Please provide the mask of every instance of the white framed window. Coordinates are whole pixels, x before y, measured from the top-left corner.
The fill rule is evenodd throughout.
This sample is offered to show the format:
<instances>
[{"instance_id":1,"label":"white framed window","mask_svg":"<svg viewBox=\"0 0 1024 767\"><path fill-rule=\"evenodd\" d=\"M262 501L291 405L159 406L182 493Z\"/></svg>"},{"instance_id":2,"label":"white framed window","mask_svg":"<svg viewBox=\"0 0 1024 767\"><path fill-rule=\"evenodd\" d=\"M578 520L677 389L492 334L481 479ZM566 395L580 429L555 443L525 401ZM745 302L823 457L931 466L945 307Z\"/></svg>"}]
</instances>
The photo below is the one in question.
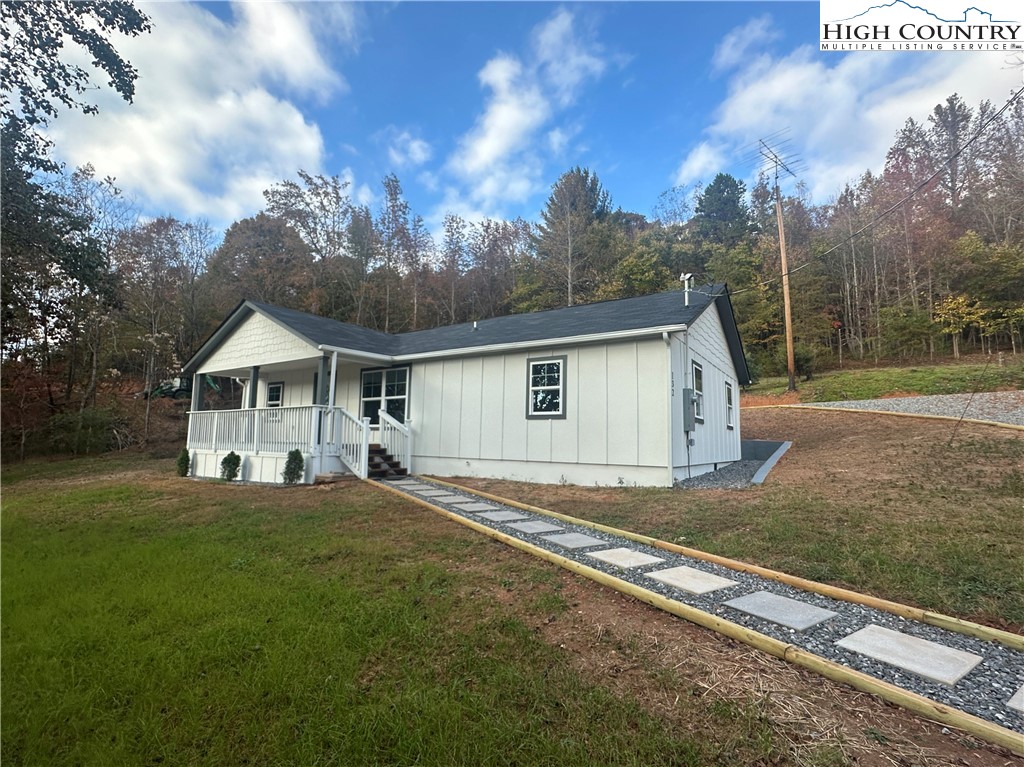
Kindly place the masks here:
<instances>
[{"instance_id":1,"label":"white framed window","mask_svg":"<svg viewBox=\"0 0 1024 767\"><path fill-rule=\"evenodd\" d=\"M268 384L266 407L279 407L283 406L283 396L284 382L274 382Z\"/></svg>"},{"instance_id":2,"label":"white framed window","mask_svg":"<svg viewBox=\"0 0 1024 767\"><path fill-rule=\"evenodd\" d=\"M702 366L696 362L692 362L692 374L694 398L694 416L696 421L700 422L704 422L704 411L703 406L704 390Z\"/></svg>"},{"instance_id":3,"label":"white framed window","mask_svg":"<svg viewBox=\"0 0 1024 767\"><path fill-rule=\"evenodd\" d=\"M726 425L728 429L734 429L734 389L732 383L726 381L725 385L726 417Z\"/></svg>"},{"instance_id":4,"label":"white framed window","mask_svg":"<svg viewBox=\"0 0 1024 767\"><path fill-rule=\"evenodd\" d=\"M528 360L528 385L527 418L536 419L545 419L566 418L565 386L566 382L566 356Z\"/></svg>"},{"instance_id":5,"label":"white framed window","mask_svg":"<svg viewBox=\"0 0 1024 767\"><path fill-rule=\"evenodd\" d=\"M389 416L404 424L407 416L408 379L409 367L368 370L362 371L361 410L363 417L368 418L374 426L379 423L379 411L384 410Z\"/></svg>"}]
</instances>

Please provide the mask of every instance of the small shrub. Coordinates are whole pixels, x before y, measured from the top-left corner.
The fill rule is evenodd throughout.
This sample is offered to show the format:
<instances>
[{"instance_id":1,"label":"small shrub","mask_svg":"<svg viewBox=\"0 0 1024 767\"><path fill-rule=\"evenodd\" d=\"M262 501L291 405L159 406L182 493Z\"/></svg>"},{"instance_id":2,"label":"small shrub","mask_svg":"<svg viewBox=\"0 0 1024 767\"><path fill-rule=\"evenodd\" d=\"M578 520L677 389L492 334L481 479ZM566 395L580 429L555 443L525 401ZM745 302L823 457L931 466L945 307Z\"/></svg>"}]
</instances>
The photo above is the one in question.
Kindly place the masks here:
<instances>
[{"instance_id":1,"label":"small shrub","mask_svg":"<svg viewBox=\"0 0 1024 767\"><path fill-rule=\"evenodd\" d=\"M191 457L187 448L183 447L178 454L176 462L177 475L181 477L186 477L189 475L191 467Z\"/></svg>"},{"instance_id":2,"label":"small shrub","mask_svg":"<svg viewBox=\"0 0 1024 767\"><path fill-rule=\"evenodd\" d=\"M241 457L232 450L221 460L221 478L228 481L236 479L239 473L241 462Z\"/></svg>"},{"instance_id":3,"label":"small shrub","mask_svg":"<svg viewBox=\"0 0 1024 767\"><path fill-rule=\"evenodd\" d=\"M300 449L293 449L288 454L285 466L282 475L283 481L287 484L295 484L304 477L304 460Z\"/></svg>"}]
</instances>

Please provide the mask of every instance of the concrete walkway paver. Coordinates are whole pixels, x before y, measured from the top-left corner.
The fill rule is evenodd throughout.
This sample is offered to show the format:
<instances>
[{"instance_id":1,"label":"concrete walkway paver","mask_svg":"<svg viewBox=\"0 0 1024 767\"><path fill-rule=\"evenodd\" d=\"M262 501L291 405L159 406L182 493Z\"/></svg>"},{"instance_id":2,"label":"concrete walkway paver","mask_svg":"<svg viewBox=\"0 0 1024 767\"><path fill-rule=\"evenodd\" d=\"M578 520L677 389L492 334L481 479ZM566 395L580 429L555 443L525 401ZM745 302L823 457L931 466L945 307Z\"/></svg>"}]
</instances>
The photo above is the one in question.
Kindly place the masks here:
<instances>
[{"instance_id":1,"label":"concrete walkway paver","mask_svg":"<svg viewBox=\"0 0 1024 767\"><path fill-rule=\"evenodd\" d=\"M761 591L745 595L725 602L726 606L766 619L798 631L805 630L837 615L835 611L828 610L793 599Z\"/></svg>"},{"instance_id":2,"label":"concrete walkway paver","mask_svg":"<svg viewBox=\"0 0 1024 767\"><path fill-rule=\"evenodd\" d=\"M551 543L570 549L576 549L597 546L606 546L608 542L582 533L565 533L563 534L546 535L542 538Z\"/></svg>"},{"instance_id":3,"label":"concrete walkway paver","mask_svg":"<svg viewBox=\"0 0 1024 767\"><path fill-rule=\"evenodd\" d=\"M647 575L647 577L693 594L704 594L737 585L737 581L730 580L689 566L682 566L658 571Z\"/></svg>"},{"instance_id":4,"label":"concrete walkway paver","mask_svg":"<svg viewBox=\"0 0 1024 767\"><path fill-rule=\"evenodd\" d=\"M621 568L632 568L645 566L666 561L662 558L625 548L616 548L597 552L587 553L588 556Z\"/></svg>"},{"instance_id":5,"label":"concrete walkway paver","mask_svg":"<svg viewBox=\"0 0 1024 767\"><path fill-rule=\"evenodd\" d=\"M879 626L870 625L838 641L837 645L935 681L949 685L955 684L983 660L981 656L941 645L935 642L911 636Z\"/></svg>"}]
</instances>

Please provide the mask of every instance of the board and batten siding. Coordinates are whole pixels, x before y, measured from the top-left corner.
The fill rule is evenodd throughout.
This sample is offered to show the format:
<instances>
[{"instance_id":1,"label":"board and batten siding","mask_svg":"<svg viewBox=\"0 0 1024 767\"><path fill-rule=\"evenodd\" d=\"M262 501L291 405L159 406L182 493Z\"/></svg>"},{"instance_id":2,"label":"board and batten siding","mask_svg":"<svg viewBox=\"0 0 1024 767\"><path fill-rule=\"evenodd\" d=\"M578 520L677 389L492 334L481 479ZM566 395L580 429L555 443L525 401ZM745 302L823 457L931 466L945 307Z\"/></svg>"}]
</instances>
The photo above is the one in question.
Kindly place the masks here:
<instances>
[{"instance_id":1,"label":"board and batten siding","mask_svg":"<svg viewBox=\"0 0 1024 767\"><path fill-rule=\"evenodd\" d=\"M673 398L672 421L674 479L680 480L708 472L727 464L741 459L739 388L737 377L716 305L712 303L691 326L687 333L675 333L672 338ZM674 395L693 387L692 362L701 364L703 376L703 422L697 422L693 432L688 435L683 431L683 399ZM733 390L733 429L727 427L726 398L726 382L731 383ZM687 453L687 437L694 442Z\"/></svg>"},{"instance_id":2,"label":"board and batten siding","mask_svg":"<svg viewBox=\"0 0 1024 767\"><path fill-rule=\"evenodd\" d=\"M490 477L549 483L668 485L668 362L665 343L657 339L417 362L412 365L409 407L413 433L413 468L416 473ZM565 357L565 418L527 418L528 360Z\"/></svg>"},{"instance_id":3,"label":"board and batten siding","mask_svg":"<svg viewBox=\"0 0 1024 767\"><path fill-rule=\"evenodd\" d=\"M322 352L258 312L252 312L217 348L202 364L196 372L217 374L222 371L247 369L254 365L267 365L322 357Z\"/></svg>"}]
</instances>

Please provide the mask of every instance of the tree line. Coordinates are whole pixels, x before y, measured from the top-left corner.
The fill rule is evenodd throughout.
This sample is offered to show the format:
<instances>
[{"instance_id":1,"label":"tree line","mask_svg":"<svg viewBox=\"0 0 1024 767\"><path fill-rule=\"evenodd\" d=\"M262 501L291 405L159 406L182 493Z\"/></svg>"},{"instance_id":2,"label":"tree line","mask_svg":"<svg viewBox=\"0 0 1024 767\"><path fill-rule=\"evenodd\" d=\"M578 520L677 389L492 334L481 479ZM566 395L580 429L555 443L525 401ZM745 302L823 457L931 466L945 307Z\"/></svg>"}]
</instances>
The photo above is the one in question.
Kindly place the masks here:
<instances>
[{"instance_id":1,"label":"tree line","mask_svg":"<svg viewBox=\"0 0 1024 767\"><path fill-rule=\"evenodd\" d=\"M134 421L124 413L132 394L153 389L162 379L173 376L231 309L244 299L280 305L393 333L516 313L646 294L677 287L680 274L729 285L751 367L765 376L785 369L775 180L762 173L749 191L741 180L720 173L706 186L664 191L650 216L614 207L611 193L590 168L572 167L557 179L536 220L470 220L448 213L437 233L409 206L396 174L383 178L376 206L356 204L340 177L302 171L264 190L264 209L217 232L204 220L143 219L118 188L88 165L71 171L55 165L37 127L55 115L53 99L75 107L72 95L22 94L20 108L8 99L20 87L5 66L2 141L2 297L3 447L5 456L43 450L83 450L147 440L151 401ZM803 367L960 354L963 349L1019 351L1024 321L1024 100L1018 98L1000 115L988 101L972 107L955 94L936 106L924 124L908 119L889 150L881 173L866 172L824 204L812 204L802 186L780 198L788 250L798 362ZM133 70L110 49L102 50L121 93L130 100ZM149 20L125 13L113 20L128 33L145 32ZM67 18L85 20L90 8L132 4L70 3ZM82 94L84 83L54 74L53 79Z\"/></svg>"}]
</instances>

